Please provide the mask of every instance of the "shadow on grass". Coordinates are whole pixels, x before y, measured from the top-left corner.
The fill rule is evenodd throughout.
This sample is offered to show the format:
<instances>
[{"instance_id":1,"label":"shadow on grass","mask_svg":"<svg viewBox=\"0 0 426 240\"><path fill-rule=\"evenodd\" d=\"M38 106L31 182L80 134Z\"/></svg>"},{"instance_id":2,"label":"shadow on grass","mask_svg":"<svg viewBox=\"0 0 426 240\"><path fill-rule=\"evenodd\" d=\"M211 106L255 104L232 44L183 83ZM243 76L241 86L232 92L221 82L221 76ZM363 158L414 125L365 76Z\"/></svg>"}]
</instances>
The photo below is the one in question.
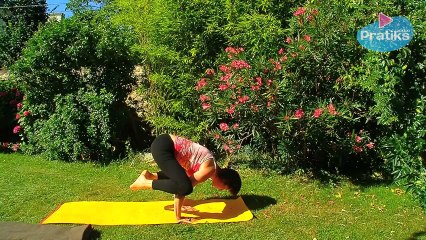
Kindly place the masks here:
<instances>
[{"instance_id":1,"label":"shadow on grass","mask_svg":"<svg viewBox=\"0 0 426 240\"><path fill-rule=\"evenodd\" d=\"M343 181L349 181L353 184L362 188L366 188L376 186L386 186L392 184L392 178L389 176L376 176L371 172L367 171L361 172L356 171L350 172L347 171L345 172L334 173L329 171L316 171L312 173L311 178L319 181L323 184L327 185L328 184L339 185Z\"/></svg>"},{"instance_id":2,"label":"shadow on grass","mask_svg":"<svg viewBox=\"0 0 426 240\"><path fill-rule=\"evenodd\" d=\"M276 199L272 198L268 196L251 194L242 194L241 196L247 206L250 210L259 210L267 207L271 205L275 205L277 203ZM237 197L231 196L224 196L226 197L221 197L219 198L226 199L234 199ZM216 199L219 197L210 197L203 199L205 200Z\"/></svg>"},{"instance_id":3,"label":"shadow on grass","mask_svg":"<svg viewBox=\"0 0 426 240\"><path fill-rule=\"evenodd\" d=\"M406 240L419 240L424 238L422 237L426 237L426 231L422 231L414 233L413 232L412 236L411 236Z\"/></svg>"},{"instance_id":4,"label":"shadow on grass","mask_svg":"<svg viewBox=\"0 0 426 240\"><path fill-rule=\"evenodd\" d=\"M268 196L264 196L251 194L248 195L244 194L240 197L242 197L247 206L250 210L259 210L267 207L271 205L275 205L277 202L275 199Z\"/></svg>"},{"instance_id":5,"label":"shadow on grass","mask_svg":"<svg viewBox=\"0 0 426 240\"><path fill-rule=\"evenodd\" d=\"M91 228L89 231L85 231L85 232L82 239L85 240L97 240L101 239L101 235L100 231L99 231L95 229Z\"/></svg>"}]
</instances>

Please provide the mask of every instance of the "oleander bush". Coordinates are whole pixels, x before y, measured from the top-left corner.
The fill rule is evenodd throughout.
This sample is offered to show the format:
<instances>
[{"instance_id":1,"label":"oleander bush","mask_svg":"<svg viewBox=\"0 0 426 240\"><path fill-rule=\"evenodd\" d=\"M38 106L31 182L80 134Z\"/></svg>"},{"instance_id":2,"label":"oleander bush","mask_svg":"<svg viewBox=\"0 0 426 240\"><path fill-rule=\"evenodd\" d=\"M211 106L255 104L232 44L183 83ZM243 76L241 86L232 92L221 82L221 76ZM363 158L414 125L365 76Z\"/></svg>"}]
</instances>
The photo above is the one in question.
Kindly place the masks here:
<instances>
[{"instance_id":1,"label":"oleander bush","mask_svg":"<svg viewBox=\"0 0 426 240\"><path fill-rule=\"evenodd\" d=\"M235 152L247 143L257 151L269 153L285 166L279 168L288 170L306 167L315 171L322 170L352 174L356 172L368 176L375 171L390 173L381 150L383 142L394 133L406 128L413 117L411 113L415 108L417 99L425 94L423 79L424 75L424 37L420 35L408 46L392 53L376 53L362 48L357 42L355 37L357 30L376 20L378 12L385 12L392 16L405 14L413 20L414 29L419 30L424 29L424 21L419 12L425 5L418 2L409 4L387 1L377 5L371 2L362 7L354 3L333 1L325 3L313 3L291 9L294 15L289 20L289 27L284 30L285 35L275 47L274 51L258 52L254 55L243 46L232 46L225 49L220 62L207 71L198 81L195 88L199 93L199 105L208 120L210 128L210 138L215 139L218 147L229 154Z\"/></svg>"}]
</instances>

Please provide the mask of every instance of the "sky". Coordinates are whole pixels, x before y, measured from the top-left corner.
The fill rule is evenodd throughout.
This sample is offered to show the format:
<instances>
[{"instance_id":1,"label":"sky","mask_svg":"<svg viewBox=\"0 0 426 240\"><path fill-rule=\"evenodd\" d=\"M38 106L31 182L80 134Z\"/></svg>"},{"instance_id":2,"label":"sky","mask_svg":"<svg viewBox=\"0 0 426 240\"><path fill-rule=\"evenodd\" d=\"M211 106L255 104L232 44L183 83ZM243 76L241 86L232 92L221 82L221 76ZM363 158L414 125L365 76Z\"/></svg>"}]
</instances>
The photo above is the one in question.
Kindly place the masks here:
<instances>
[{"instance_id":1,"label":"sky","mask_svg":"<svg viewBox=\"0 0 426 240\"><path fill-rule=\"evenodd\" d=\"M70 1L68 0L48 0L46 1L48 5L47 8L47 13L64 13L66 18L72 16L72 12L68 10L66 10L66 4Z\"/></svg>"}]
</instances>

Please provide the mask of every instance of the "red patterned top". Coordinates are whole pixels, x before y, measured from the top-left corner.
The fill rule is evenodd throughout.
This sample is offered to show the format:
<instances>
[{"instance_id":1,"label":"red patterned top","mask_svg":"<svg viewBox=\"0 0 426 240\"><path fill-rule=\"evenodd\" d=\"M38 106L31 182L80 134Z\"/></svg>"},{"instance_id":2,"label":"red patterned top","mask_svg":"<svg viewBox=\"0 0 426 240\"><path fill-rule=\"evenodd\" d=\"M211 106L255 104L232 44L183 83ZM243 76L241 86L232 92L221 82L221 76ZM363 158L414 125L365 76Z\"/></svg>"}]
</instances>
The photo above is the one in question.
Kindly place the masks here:
<instances>
[{"instance_id":1,"label":"red patterned top","mask_svg":"<svg viewBox=\"0 0 426 240\"><path fill-rule=\"evenodd\" d=\"M196 172L199 170L200 165L209 160L214 158L213 154L205 147L199 144L178 136L176 136L174 143L174 154L179 163L185 170L188 176L192 176Z\"/></svg>"}]
</instances>

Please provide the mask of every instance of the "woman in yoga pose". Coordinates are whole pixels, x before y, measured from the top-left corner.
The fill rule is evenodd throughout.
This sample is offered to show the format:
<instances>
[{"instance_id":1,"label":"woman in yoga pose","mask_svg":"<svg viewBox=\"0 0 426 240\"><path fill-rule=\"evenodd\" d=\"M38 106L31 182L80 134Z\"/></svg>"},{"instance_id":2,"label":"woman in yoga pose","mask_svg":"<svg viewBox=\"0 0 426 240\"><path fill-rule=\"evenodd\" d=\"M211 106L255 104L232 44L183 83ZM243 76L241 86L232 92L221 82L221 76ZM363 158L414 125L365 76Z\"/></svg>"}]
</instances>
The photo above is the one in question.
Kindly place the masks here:
<instances>
[{"instance_id":1,"label":"woman in yoga pose","mask_svg":"<svg viewBox=\"0 0 426 240\"><path fill-rule=\"evenodd\" d=\"M241 187L241 180L239 174L234 170L227 168L220 168L216 163L213 155L207 148L189 140L178 136L166 134L162 134L157 137L151 145L151 152L154 159L161 171L153 174L145 169L130 187L133 190L150 189L159 190L174 194L174 210L176 218L179 223L189 223L191 219L185 219L181 217L182 208L185 196L191 194L194 186L205 181L210 178L212 179L212 185L219 190L228 190L232 195L236 195L239 191Z\"/></svg>"}]
</instances>

